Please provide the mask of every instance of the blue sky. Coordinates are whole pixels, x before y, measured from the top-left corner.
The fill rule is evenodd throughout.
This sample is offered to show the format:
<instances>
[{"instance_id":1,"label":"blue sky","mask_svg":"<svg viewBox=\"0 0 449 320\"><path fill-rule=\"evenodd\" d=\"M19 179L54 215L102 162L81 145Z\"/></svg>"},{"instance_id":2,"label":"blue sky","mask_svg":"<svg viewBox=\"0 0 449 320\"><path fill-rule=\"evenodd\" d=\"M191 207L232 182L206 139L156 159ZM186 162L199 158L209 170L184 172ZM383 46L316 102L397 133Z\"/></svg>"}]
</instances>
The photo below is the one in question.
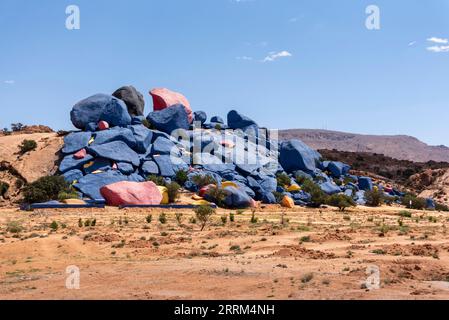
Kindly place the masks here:
<instances>
[{"instance_id":1,"label":"blue sky","mask_svg":"<svg viewBox=\"0 0 449 320\"><path fill-rule=\"evenodd\" d=\"M120 86L133 84L146 96L146 112L152 111L152 103L147 91L155 87L167 87L185 94L195 110L204 110L210 115L226 116L229 110L236 109L271 128L313 128L372 134L402 134L413 135L428 143L449 145L449 49L449 0L373 0L369 1L295 0L136 0L122 1L90 0L54 1L0 0L0 123L2 128L13 122L50 125L53 129L72 129L68 113L75 102L96 93L111 93ZM71 4L79 5L81 13L81 29L69 31L65 27L65 8ZM365 27L365 9L370 3L380 7L381 29L372 31Z\"/></svg>"}]
</instances>

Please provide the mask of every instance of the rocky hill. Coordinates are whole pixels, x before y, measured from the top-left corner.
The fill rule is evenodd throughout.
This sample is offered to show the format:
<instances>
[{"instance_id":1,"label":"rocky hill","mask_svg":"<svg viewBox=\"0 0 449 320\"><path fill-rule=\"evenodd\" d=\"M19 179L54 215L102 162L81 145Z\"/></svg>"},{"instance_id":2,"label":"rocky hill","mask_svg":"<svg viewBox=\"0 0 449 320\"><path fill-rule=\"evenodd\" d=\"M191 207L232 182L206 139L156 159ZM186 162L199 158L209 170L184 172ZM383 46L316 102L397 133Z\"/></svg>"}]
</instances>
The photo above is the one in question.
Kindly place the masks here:
<instances>
[{"instance_id":1,"label":"rocky hill","mask_svg":"<svg viewBox=\"0 0 449 320\"><path fill-rule=\"evenodd\" d=\"M431 146L413 137L404 135L390 136L365 135L323 130L301 129L293 129L291 130L285 130L280 132L280 139L289 139L296 138L303 141L314 149L326 149L330 150L334 149L342 151L383 154L389 157L401 160L407 160L415 162L427 162L432 160L439 162L449 162L449 148L445 146Z\"/></svg>"}]
</instances>

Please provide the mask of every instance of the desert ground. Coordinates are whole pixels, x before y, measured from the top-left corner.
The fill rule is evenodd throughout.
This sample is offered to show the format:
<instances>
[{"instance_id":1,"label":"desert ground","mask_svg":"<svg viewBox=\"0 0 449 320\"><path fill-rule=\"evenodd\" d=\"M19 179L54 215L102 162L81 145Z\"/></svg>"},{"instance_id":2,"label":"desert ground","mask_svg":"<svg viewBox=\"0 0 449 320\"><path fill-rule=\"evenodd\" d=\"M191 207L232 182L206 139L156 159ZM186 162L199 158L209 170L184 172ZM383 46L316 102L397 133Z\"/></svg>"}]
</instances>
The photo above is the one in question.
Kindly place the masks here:
<instances>
[{"instance_id":1,"label":"desert ground","mask_svg":"<svg viewBox=\"0 0 449 320\"><path fill-rule=\"evenodd\" d=\"M219 209L203 232L192 219L194 213L190 210L130 209L38 210L24 213L15 208L0 208L0 299L249 299L449 299L449 254L448 217L442 213L427 211L405 211L401 207L354 208L342 213L333 208L317 209L298 208L285 210L277 206L267 206L256 211L254 221L251 211L234 211ZM66 289L66 268L73 265L80 269L80 289ZM380 288L370 290L366 287L367 269L370 265L380 268ZM166 216L167 222L163 225L158 219L163 212ZM86 220L95 220L96 226L84 226ZM236 221L229 221L232 212ZM221 218L228 217L225 224Z\"/></svg>"}]
</instances>

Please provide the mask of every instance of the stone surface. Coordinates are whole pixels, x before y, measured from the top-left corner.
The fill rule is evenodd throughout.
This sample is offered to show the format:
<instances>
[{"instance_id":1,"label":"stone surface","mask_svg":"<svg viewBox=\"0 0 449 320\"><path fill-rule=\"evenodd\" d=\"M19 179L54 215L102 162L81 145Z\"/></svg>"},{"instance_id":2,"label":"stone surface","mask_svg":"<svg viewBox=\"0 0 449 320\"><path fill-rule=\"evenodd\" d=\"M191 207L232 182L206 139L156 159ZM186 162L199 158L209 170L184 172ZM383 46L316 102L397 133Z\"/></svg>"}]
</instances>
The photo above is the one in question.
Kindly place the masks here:
<instances>
[{"instance_id":1,"label":"stone surface","mask_svg":"<svg viewBox=\"0 0 449 320\"><path fill-rule=\"evenodd\" d=\"M133 182L123 181L103 186L100 191L102 196L106 201L107 204L111 206L136 205L159 205L163 199L163 197L158 187L152 182Z\"/></svg>"},{"instance_id":2,"label":"stone surface","mask_svg":"<svg viewBox=\"0 0 449 320\"><path fill-rule=\"evenodd\" d=\"M143 116L144 112L145 103L143 95L135 88L132 86L123 86L115 91L112 95L117 98L122 100L126 104L128 112L132 117L139 116Z\"/></svg>"}]
</instances>

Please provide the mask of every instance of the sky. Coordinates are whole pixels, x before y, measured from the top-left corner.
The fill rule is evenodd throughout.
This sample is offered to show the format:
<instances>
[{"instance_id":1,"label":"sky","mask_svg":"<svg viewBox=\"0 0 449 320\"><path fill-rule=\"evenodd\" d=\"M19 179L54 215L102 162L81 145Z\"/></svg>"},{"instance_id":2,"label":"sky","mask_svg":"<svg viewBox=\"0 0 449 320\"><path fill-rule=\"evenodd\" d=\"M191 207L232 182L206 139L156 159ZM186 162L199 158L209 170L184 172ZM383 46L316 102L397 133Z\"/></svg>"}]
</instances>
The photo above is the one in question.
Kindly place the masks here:
<instances>
[{"instance_id":1,"label":"sky","mask_svg":"<svg viewBox=\"0 0 449 320\"><path fill-rule=\"evenodd\" d=\"M39 0L0 0L0 129L16 122L48 125L54 129L72 129L69 113L75 102L97 93L111 93L123 85L133 85L145 95L147 115L153 109L148 91L156 87L165 87L183 93L189 100L193 109L206 111L209 116L218 115L225 118L228 111L235 109L257 121L260 125L275 129L301 128L324 129L366 134L402 134L414 136L431 145L449 145L449 0L340 0L130 0L126 1L102 0ZM80 30L66 29L66 7L76 4L80 11ZM379 7L380 29L373 30L366 28L366 21L371 15L365 11L370 4Z\"/></svg>"}]
</instances>

